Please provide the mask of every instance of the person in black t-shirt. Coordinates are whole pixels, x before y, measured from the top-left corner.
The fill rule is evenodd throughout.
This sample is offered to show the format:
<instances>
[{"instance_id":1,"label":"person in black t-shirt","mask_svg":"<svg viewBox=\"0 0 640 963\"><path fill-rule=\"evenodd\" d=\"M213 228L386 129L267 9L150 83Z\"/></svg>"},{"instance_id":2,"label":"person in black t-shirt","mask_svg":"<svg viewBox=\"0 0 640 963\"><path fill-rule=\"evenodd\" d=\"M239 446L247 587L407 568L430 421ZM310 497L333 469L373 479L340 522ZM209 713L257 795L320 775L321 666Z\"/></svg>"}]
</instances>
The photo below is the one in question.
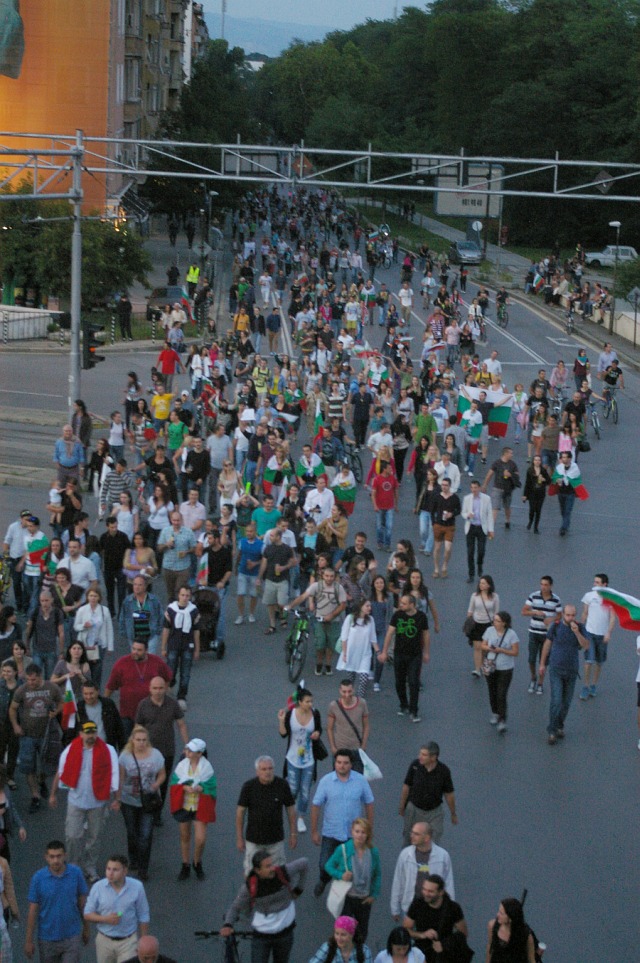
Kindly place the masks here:
<instances>
[{"instance_id":1,"label":"person in black t-shirt","mask_svg":"<svg viewBox=\"0 0 640 963\"><path fill-rule=\"evenodd\" d=\"M244 866L245 876L250 871L252 858L256 851L262 849L267 850L276 865L284 865L285 861L283 810L286 809L289 825L289 845L292 850L297 846L297 839L295 801L287 780L275 775L273 758L267 755L258 757L255 763L256 777L245 782L241 788L236 811L236 845L238 850L244 853ZM243 830L246 815L246 831Z\"/></svg>"},{"instance_id":2,"label":"person in black t-shirt","mask_svg":"<svg viewBox=\"0 0 640 963\"><path fill-rule=\"evenodd\" d=\"M426 963L435 963L442 960L457 960L462 944L466 946L468 930L462 909L459 904L451 899L445 891L443 878L436 874L430 874L423 883L421 896L413 899L407 911L403 924L415 942L415 946L424 953Z\"/></svg>"},{"instance_id":3,"label":"person in black t-shirt","mask_svg":"<svg viewBox=\"0 0 640 963\"><path fill-rule=\"evenodd\" d=\"M458 821L456 810L454 788L450 770L446 765L439 760L439 745L432 741L420 747L418 758L411 763L406 774L401 793L399 812L404 818L403 840L406 846L411 844L410 834L414 823L427 821L431 827L433 840L439 845L444 827L444 815L443 798L449 807L452 825L456 825Z\"/></svg>"},{"instance_id":4,"label":"person in black t-shirt","mask_svg":"<svg viewBox=\"0 0 640 963\"><path fill-rule=\"evenodd\" d=\"M350 563L354 558L358 559L363 558L366 562L368 567L370 562L375 558L374 554L366 545L367 537L364 532L359 532L355 534L354 545L350 546L346 549L341 561L341 565L348 571Z\"/></svg>"},{"instance_id":5,"label":"person in black t-shirt","mask_svg":"<svg viewBox=\"0 0 640 963\"><path fill-rule=\"evenodd\" d=\"M387 659L391 641L395 636L394 667L396 690L400 704L397 715L404 715L409 712L414 723L421 722L418 710L418 703L421 666L429 661L430 640L427 617L416 608L414 597L409 594L404 594L400 597L398 610L392 616L378 660L384 663ZM407 700L407 685L410 692Z\"/></svg>"}]
</instances>

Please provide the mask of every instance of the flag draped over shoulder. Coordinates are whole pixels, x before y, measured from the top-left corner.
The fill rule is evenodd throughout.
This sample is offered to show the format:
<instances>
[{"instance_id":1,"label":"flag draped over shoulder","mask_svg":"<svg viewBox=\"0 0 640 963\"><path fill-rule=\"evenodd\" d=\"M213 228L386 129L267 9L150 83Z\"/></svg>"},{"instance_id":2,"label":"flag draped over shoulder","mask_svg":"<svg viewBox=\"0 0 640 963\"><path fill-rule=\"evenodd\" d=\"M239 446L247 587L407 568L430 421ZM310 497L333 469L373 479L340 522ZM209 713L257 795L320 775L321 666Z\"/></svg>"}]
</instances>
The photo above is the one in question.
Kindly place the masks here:
<instances>
[{"instance_id":1,"label":"flag draped over shoulder","mask_svg":"<svg viewBox=\"0 0 640 963\"><path fill-rule=\"evenodd\" d=\"M640 632L640 601L636 598L606 587L597 587L596 591L603 600L603 604L612 609L617 617L621 627L624 629Z\"/></svg>"},{"instance_id":2,"label":"flag draped over shoulder","mask_svg":"<svg viewBox=\"0 0 640 963\"><path fill-rule=\"evenodd\" d=\"M355 477L350 470L348 475L338 474L334 480L331 487L337 503L343 507L348 517L354 512L357 490L357 485Z\"/></svg>"},{"instance_id":3,"label":"flag draped over shoulder","mask_svg":"<svg viewBox=\"0 0 640 963\"><path fill-rule=\"evenodd\" d=\"M271 494L274 485L281 485L292 476L293 472L290 462L286 459L280 464L274 454L268 461L263 474L263 490L265 494Z\"/></svg>"},{"instance_id":4,"label":"flag draped over shoulder","mask_svg":"<svg viewBox=\"0 0 640 963\"><path fill-rule=\"evenodd\" d=\"M573 462L565 472L561 465L557 465L552 476L552 482L548 490L548 495L556 495L565 487L564 483L566 479L577 497L581 500L585 500L589 498L589 494L582 482L580 470L576 462Z\"/></svg>"},{"instance_id":5,"label":"flag draped over shoulder","mask_svg":"<svg viewBox=\"0 0 640 963\"><path fill-rule=\"evenodd\" d=\"M490 436L501 438L506 437L513 404L513 396L502 392L470 386L466 386L465 390L469 397L460 392L458 399L457 420L459 424L465 411L469 409L471 399L479 400L480 392L484 391L486 395L486 400L494 406L490 409L488 427ZM479 437L481 432L481 426L472 426L469 430L470 437Z\"/></svg>"}]
</instances>

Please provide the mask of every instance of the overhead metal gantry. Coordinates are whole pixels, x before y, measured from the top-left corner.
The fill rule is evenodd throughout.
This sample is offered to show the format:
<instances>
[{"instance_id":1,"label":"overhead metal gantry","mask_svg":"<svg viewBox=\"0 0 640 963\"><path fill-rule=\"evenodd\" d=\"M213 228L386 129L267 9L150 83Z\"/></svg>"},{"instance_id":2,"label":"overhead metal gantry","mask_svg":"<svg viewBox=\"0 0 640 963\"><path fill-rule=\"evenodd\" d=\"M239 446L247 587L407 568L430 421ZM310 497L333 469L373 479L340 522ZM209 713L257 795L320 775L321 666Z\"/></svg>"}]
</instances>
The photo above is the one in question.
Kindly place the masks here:
<instances>
[{"instance_id":1,"label":"overhead metal gantry","mask_svg":"<svg viewBox=\"0 0 640 963\"><path fill-rule=\"evenodd\" d=\"M640 163L563 159L557 154L546 158L467 154L463 148L458 154L384 152L371 149L351 151L309 147L303 143L287 146L260 144L191 142L168 140L135 140L81 136L82 166L88 174L121 177L120 197L126 188L150 176L261 184L294 184L306 187L422 193L477 193L485 196L538 198L542 199L633 202L640 200ZM50 197L69 195L53 193L55 181L70 173L70 152L79 150L76 137L56 134L0 132L0 188L17 183L28 174L44 178L33 193ZM630 193L617 193L616 186L630 182ZM20 141L26 149L20 152Z\"/></svg>"}]
</instances>

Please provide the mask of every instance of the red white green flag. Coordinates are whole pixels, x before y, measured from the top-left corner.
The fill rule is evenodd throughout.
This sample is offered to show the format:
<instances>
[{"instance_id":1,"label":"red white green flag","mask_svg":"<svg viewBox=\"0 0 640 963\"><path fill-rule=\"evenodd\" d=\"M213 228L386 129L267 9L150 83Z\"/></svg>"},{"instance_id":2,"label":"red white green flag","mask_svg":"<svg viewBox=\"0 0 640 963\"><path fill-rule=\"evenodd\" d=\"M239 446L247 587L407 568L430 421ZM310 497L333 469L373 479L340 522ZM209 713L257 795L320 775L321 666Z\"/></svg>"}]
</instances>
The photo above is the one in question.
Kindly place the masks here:
<instances>
[{"instance_id":1,"label":"red white green flag","mask_svg":"<svg viewBox=\"0 0 640 963\"><path fill-rule=\"evenodd\" d=\"M69 679L67 677L62 707L61 725L63 730L74 729L76 722L77 706L73 690Z\"/></svg>"},{"instance_id":2,"label":"red white green flag","mask_svg":"<svg viewBox=\"0 0 640 963\"><path fill-rule=\"evenodd\" d=\"M461 391L458 398L457 419L459 424L465 411L469 409L472 399L479 400L481 391L486 394L485 400L493 405L489 412L488 430L490 436L502 438L506 436L513 406L513 396L511 395L489 389L483 389L473 386L465 386L465 395ZM481 428L477 428L477 436L479 437ZM474 437L472 429L469 433Z\"/></svg>"},{"instance_id":3,"label":"red white green flag","mask_svg":"<svg viewBox=\"0 0 640 963\"><path fill-rule=\"evenodd\" d=\"M640 601L636 598L606 587L597 587L596 592L601 596L604 605L612 609L617 617L621 627L628 630L640 632Z\"/></svg>"},{"instance_id":4,"label":"red white green flag","mask_svg":"<svg viewBox=\"0 0 640 963\"><path fill-rule=\"evenodd\" d=\"M561 489L565 487L564 483L566 479L573 489L576 496L581 500L585 500L589 498L589 493L582 483L581 472L576 462L573 462L565 472L559 464L555 469L552 478L552 483L549 487L548 492L549 495L557 495Z\"/></svg>"}]
</instances>

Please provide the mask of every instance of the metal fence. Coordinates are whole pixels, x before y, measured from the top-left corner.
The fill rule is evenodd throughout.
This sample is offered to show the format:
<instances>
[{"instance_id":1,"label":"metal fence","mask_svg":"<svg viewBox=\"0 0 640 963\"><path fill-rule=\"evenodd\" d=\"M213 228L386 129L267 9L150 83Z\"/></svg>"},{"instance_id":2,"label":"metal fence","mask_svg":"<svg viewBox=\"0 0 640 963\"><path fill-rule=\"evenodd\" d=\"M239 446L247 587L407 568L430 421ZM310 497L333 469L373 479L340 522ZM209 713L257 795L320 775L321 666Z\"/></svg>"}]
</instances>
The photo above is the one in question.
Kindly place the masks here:
<instances>
[{"instance_id":1,"label":"metal fence","mask_svg":"<svg viewBox=\"0 0 640 963\"><path fill-rule=\"evenodd\" d=\"M23 309L14 307L0 309L0 314L2 322L2 340L5 345L10 341L29 340L42 340L47 338L49 325L58 319L60 312Z\"/></svg>"}]
</instances>

